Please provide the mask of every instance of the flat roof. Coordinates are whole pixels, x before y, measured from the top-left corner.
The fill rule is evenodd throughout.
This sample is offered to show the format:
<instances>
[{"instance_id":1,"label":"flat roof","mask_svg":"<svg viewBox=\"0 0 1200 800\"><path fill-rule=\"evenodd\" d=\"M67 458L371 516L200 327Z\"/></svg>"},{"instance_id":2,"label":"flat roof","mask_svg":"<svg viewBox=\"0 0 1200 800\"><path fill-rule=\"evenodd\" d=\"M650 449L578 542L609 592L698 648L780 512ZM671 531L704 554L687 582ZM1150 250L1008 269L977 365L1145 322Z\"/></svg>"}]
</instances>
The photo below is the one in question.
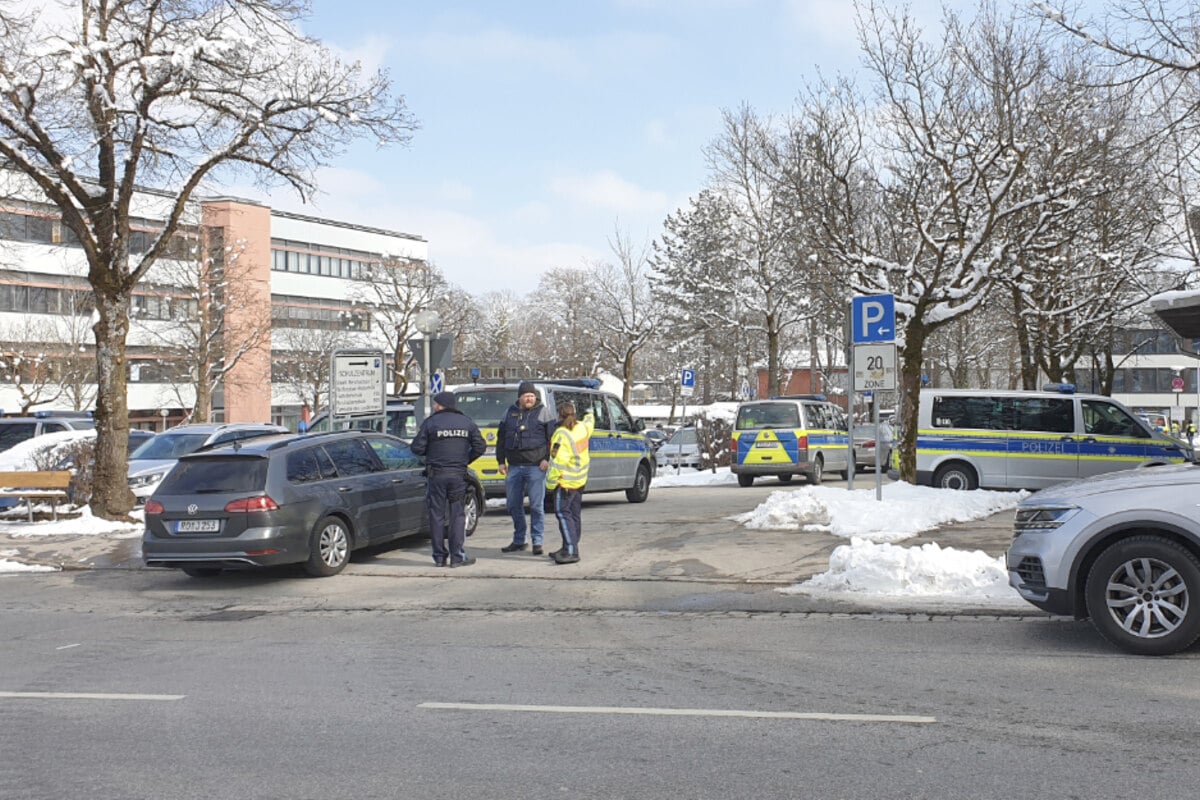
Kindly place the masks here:
<instances>
[{"instance_id":1,"label":"flat roof","mask_svg":"<svg viewBox=\"0 0 1200 800\"><path fill-rule=\"evenodd\" d=\"M1161 322L1178 335L1187 339L1200 339L1200 290L1191 291L1172 291L1153 296L1149 300L1151 309Z\"/></svg>"}]
</instances>

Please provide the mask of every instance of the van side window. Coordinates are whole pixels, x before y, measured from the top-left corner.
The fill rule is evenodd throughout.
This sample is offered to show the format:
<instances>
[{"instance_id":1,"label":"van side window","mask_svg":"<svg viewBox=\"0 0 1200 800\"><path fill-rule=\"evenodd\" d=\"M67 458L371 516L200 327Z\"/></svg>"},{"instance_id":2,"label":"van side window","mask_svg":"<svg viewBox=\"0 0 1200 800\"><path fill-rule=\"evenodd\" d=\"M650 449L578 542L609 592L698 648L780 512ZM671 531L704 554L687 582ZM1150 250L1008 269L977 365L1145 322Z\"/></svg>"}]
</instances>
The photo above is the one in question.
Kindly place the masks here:
<instances>
[{"instance_id":1,"label":"van side window","mask_svg":"<svg viewBox=\"0 0 1200 800\"><path fill-rule=\"evenodd\" d=\"M612 422L612 429L621 432L627 432L632 433L636 431L631 417L621 404L615 398L607 397L605 399Z\"/></svg>"},{"instance_id":2,"label":"van side window","mask_svg":"<svg viewBox=\"0 0 1200 800\"><path fill-rule=\"evenodd\" d=\"M1074 429L1074 401L1070 399L1018 398L1013 401L1013 425L1015 430L1023 430L1054 433L1072 433Z\"/></svg>"},{"instance_id":3,"label":"van side window","mask_svg":"<svg viewBox=\"0 0 1200 800\"><path fill-rule=\"evenodd\" d=\"M932 407L932 425L936 428L959 428L993 430L1001 430L1012 429L1011 402L999 397L959 396L934 396Z\"/></svg>"},{"instance_id":4,"label":"van side window","mask_svg":"<svg viewBox=\"0 0 1200 800\"><path fill-rule=\"evenodd\" d=\"M1104 436L1123 436L1139 438L1151 438L1142 426L1120 408L1107 402L1092 400L1081 400L1081 404L1085 433Z\"/></svg>"},{"instance_id":5,"label":"van side window","mask_svg":"<svg viewBox=\"0 0 1200 800\"><path fill-rule=\"evenodd\" d=\"M828 418L823 407L818 405L810 404L803 404L804 416L805 417L803 427L809 430L814 430L827 429L830 427Z\"/></svg>"}]
</instances>

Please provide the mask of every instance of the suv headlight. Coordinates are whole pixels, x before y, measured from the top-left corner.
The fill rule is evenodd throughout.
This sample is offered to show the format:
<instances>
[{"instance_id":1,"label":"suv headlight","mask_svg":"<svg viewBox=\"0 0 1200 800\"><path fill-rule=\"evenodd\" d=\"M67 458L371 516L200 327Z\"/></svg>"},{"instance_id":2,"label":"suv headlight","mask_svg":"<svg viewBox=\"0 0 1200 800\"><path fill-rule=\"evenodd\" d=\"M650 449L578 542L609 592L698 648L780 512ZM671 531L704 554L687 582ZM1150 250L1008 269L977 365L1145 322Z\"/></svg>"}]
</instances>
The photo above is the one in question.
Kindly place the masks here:
<instances>
[{"instance_id":1,"label":"suv headlight","mask_svg":"<svg viewBox=\"0 0 1200 800\"><path fill-rule=\"evenodd\" d=\"M1079 512L1079 508L1075 506L1059 506L1057 507L1043 507L1019 508L1016 512L1014 523L1014 538L1024 533L1040 533L1055 530Z\"/></svg>"},{"instance_id":2,"label":"suv headlight","mask_svg":"<svg viewBox=\"0 0 1200 800\"><path fill-rule=\"evenodd\" d=\"M162 471L144 475L136 476L129 479L128 483L131 488L139 488L156 484L162 480L167 471Z\"/></svg>"}]
</instances>

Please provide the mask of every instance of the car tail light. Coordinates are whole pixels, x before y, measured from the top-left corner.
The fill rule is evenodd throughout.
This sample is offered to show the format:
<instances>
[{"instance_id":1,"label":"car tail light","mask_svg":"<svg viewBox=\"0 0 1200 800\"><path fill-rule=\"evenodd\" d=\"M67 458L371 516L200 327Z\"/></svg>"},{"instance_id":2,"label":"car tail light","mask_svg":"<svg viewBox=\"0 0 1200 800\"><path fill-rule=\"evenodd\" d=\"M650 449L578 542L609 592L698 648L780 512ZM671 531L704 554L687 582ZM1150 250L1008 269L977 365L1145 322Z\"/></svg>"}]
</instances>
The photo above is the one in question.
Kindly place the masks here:
<instances>
[{"instance_id":1,"label":"car tail light","mask_svg":"<svg viewBox=\"0 0 1200 800\"><path fill-rule=\"evenodd\" d=\"M164 507L160 502L153 500L147 500L144 506L144 513L147 515L156 515L164 513Z\"/></svg>"},{"instance_id":2,"label":"car tail light","mask_svg":"<svg viewBox=\"0 0 1200 800\"><path fill-rule=\"evenodd\" d=\"M873 448L877 445L874 440L868 440L863 443L863 447L868 448Z\"/></svg>"},{"instance_id":3,"label":"car tail light","mask_svg":"<svg viewBox=\"0 0 1200 800\"><path fill-rule=\"evenodd\" d=\"M278 505L268 496L264 495L236 500L231 502L226 505L224 511L233 513L240 512L271 511L278 510Z\"/></svg>"},{"instance_id":4,"label":"car tail light","mask_svg":"<svg viewBox=\"0 0 1200 800\"><path fill-rule=\"evenodd\" d=\"M808 446L807 435L797 437L798 448L802 450L807 450Z\"/></svg>"},{"instance_id":5,"label":"car tail light","mask_svg":"<svg viewBox=\"0 0 1200 800\"><path fill-rule=\"evenodd\" d=\"M737 454L737 439L731 437L730 441L729 448L730 453Z\"/></svg>"}]
</instances>

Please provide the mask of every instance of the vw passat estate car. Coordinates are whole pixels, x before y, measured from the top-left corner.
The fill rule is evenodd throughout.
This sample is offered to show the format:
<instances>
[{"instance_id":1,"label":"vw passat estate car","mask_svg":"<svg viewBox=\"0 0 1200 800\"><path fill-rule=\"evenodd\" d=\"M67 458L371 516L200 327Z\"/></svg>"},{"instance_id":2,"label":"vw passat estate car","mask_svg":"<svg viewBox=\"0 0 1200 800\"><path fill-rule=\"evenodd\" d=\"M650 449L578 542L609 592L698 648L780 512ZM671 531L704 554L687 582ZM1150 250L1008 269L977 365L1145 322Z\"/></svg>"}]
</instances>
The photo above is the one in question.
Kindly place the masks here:
<instances>
[{"instance_id":1,"label":"vw passat estate car","mask_svg":"<svg viewBox=\"0 0 1200 800\"><path fill-rule=\"evenodd\" d=\"M212 577L223 570L301 563L312 576L331 576L343 570L353 550L428 531L428 519L424 506L425 481L422 462L404 441L387 435L360 431L343 431L306 436L282 435L255 438L181 457L145 505L143 560L149 566L174 567L193 577ZM466 510L468 535L474 531L484 505L483 489L474 475L468 475Z\"/></svg>"},{"instance_id":2,"label":"vw passat estate car","mask_svg":"<svg viewBox=\"0 0 1200 800\"><path fill-rule=\"evenodd\" d=\"M1046 488L1021 502L1015 514L1014 537L1006 556L1011 585L1030 603L1052 613L1089 619L1107 640L1130 653L1161 656L1188 648L1200 637L1200 464L1136 468Z\"/></svg>"}]
</instances>

